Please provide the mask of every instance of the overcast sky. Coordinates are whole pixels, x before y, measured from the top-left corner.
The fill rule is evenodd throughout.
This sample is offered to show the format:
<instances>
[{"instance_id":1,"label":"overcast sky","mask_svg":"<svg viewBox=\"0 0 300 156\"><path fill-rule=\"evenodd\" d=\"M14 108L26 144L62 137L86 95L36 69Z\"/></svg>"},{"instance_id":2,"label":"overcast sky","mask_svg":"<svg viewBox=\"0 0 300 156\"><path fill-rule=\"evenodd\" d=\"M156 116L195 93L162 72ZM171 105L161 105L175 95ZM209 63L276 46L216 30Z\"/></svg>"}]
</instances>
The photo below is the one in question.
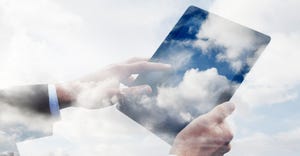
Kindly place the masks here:
<instances>
[{"instance_id":1,"label":"overcast sky","mask_svg":"<svg viewBox=\"0 0 300 156\"><path fill-rule=\"evenodd\" d=\"M272 40L232 100L236 102L237 108L230 121L235 133L232 150L228 155L235 156L241 155L248 156L280 156L284 155L295 156L300 152L300 128L299 115L300 72L299 68L300 15L299 17L300 1L296 0L288 0L284 1L276 0L217 0L213 1L189 0L185 1L177 0L150 0L146 1L128 0L87 0L83 1L67 0L0 0L0 88L22 84L63 82L96 70L108 64L120 61L135 56L150 57L154 52L188 6L192 4L211 11L219 15L267 34L271 36ZM146 151L155 151L157 155L166 155L169 149L168 145L129 119L124 115L116 111L114 106L99 110L68 109L62 111L62 120L54 126L54 136L26 142L19 144L21 156L47 154L51 155L96 155L104 152L109 155L147 155ZM4 132L0 132L0 138L7 137Z\"/></svg>"}]
</instances>

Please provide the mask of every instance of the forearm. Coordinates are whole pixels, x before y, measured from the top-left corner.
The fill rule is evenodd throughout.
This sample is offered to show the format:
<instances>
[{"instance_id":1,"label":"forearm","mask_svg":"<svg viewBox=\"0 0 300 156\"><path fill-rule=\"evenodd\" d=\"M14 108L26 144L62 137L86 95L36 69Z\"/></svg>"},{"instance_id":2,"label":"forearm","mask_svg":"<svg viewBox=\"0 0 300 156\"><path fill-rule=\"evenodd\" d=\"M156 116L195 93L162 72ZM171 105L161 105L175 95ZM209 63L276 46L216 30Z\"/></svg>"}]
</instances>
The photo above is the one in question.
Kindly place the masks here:
<instances>
[{"instance_id":1,"label":"forearm","mask_svg":"<svg viewBox=\"0 0 300 156\"><path fill-rule=\"evenodd\" d=\"M46 114L50 114L49 105L48 92L47 85L32 85L30 86L21 86L13 87L3 90L0 91L0 103L2 103L16 108L23 109L39 113Z\"/></svg>"}]
</instances>

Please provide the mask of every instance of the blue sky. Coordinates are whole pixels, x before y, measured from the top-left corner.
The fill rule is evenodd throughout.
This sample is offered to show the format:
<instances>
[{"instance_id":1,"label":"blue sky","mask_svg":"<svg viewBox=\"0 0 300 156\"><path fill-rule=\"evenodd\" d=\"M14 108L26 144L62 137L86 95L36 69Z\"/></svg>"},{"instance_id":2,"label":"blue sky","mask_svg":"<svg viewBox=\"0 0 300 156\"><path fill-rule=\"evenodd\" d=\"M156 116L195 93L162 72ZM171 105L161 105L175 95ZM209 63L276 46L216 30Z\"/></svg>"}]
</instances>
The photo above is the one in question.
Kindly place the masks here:
<instances>
[{"instance_id":1,"label":"blue sky","mask_svg":"<svg viewBox=\"0 0 300 156\"><path fill-rule=\"evenodd\" d=\"M277 0L246 0L242 1L236 0L194 1L160 1L156 0L144 2L108 0L102 1L72 1L68 0L52 1L35 1L1 0L0 4L2 13L0 20L1 34L0 41L0 63L1 87L20 84L45 83L62 82L82 75L98 69L105 65L123 60L131 56L143 56L150 57L173 27L184 10L191 4L204 8L229 19L265 33L272 37L272 41L260 58L233 99L237 104L237 108L230 121L235 132L232 151L228 155L264 156L268 155L277 156L285 155L297 156L300 151L295 146L299 147L300 141L300 127L298 110L299 106L299 88L300 84L299 61L299 45L300 35L299 31L300 23L298 12L300 5L298 0L288 0L284 2ZM83 132L75 128L78 121L82 122L90 118L90 130L94 127L95 131L84 130L95 137L109 133L112 129L105 129L92 124L93 122L101 124L102 120L92 120L96 117L102 117L106 119L103 123L114 122L107 117L101 116L101 112L109 111L104 115L119 116L108 110L96 110L94 115L83 117L87 114L93 114L84 110L64 110L62 114L64 119L58 126L63 126L70 131L56 130L57 134L56 139L69 146L64 140L74 140L88 144L79 136L87 136ZM56 144L45 138L36 142L46 148L48 144ZM24 152L34 145L35 141L27 142ZM151 135L140 129L134 129L141 135ZM168 151L168 146L162 144L161 151ZM60 148L52 148L53 152L58 151L62 153ZM75 111L82 119L76 118ZM146 146L138 148L147 150ZM40 148L40 152L48 151ZM129 125L128 129L134 131ZM135 152L133 147L131 155ZM101 129L101 133L97 132Z\"/></svg>"},{"instance_id":2,"label":"blue sky","mask_svg":"<svg viewBox=\"0 0 300 156\"><path fill-rule=\"evenodd\" d=\"M253 120L249 120L242 118L236 118L235 120L239 126L249 130L250 133L254 133L258 132L270 134L270 135L275 134L279 132L285 131L296 128L299 126L299 122L297 120L299 119L300 115L298 112L299 108L300 110L299 102L299 98L298 98L291 101L283 103L280 103L273 106L269 105L258 107L252 110L254 115L260 119ZM243 134L241 133L239 137L244 137L250 134Z\"/></svg>"}]
</instances>

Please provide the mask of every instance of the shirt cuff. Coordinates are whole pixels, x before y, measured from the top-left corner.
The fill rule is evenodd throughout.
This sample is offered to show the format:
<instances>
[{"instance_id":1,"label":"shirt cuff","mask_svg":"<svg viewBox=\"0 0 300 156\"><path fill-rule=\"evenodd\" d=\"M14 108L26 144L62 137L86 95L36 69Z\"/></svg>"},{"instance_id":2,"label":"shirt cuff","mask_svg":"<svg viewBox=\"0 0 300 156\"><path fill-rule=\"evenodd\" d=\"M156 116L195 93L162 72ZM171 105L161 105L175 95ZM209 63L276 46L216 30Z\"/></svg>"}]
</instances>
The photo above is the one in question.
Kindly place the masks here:
<instances>
[{"instance_id":1,"label":"shirt cuff","mask_svg":"<svg viewBox=\"0 0 300 156\"><path fill-rule=\"evenodd\" d=\"M50 111L53 117L58 118L60 116L59 105L58 98L55 85L53 85L49 84L48 87L49 101L49 105Z\"/></svg>"}]
</instances>

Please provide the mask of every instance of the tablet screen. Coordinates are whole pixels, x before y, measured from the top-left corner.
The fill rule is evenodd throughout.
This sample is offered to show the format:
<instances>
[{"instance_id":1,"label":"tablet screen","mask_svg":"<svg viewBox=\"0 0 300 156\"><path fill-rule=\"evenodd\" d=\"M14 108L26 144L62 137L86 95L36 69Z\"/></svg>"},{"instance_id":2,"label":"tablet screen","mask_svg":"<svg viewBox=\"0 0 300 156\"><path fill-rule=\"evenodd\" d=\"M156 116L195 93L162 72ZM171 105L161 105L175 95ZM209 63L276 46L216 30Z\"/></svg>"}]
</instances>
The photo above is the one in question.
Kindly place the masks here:
<instances>
[{"instance_id":1,"label":"tablet screen","mask_svg":"<svg viewBox=\"0 0 300 156\"><path fill-rule=\"evenodd\" d=\"M186 125L199 116L210 111L215 106L230 99L249 71L261 53L270 41L270 37L261 33L223 18L191 5L187 10L149 61L167 63L172 65L172 70L165 72L153 72L140 74L135 81L135 85L139 85L146 84L151 86L153 91L153 96L145 95L141 96L129 95L118 107L119 110L167 142L171 144L176 136Z\"/></svg>"}]
</instances>

